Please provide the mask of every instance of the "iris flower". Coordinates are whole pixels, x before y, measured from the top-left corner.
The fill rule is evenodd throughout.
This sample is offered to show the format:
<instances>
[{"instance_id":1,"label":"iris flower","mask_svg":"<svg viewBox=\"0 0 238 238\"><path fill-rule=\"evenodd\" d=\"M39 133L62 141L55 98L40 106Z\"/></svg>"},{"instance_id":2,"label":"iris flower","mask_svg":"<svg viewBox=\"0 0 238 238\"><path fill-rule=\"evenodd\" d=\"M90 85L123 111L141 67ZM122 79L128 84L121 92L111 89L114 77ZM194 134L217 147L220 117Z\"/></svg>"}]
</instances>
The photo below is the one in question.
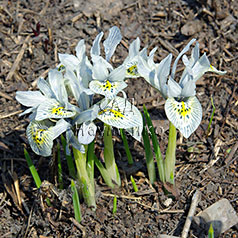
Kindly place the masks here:
<instances>
[{"instance_id":1,"label":"iris flower","mask_svg":"<svg viewBox=\"0 0 238 238\"><path fill-rule=\"evenodd\" d=\"M24 111L20 116L32 112L30 116L30 120L34 120L39 121L47 119L52 119L69 118L74 116L76 112L77 108L68 102L68 97L66 89L64 85L64 80L61 72L56 69L49 71L49 77L47 81L42 78L38 79L37 85L40 91L20 91L16 92L16 99L23 105L30 108Z\"/></svg>"},{"instance_id":2,"label":"iris flower","mask_svg":"<svg viewBox=\"0 0 238 238\"><path fill-rule=\"evenodd\" d=\"M140 58L141 58L149 65L154 65L153 59L155 51L157 50L157 47L155 47L150 53L148 57L147 54L147 48L143 48L140 52L140 39L137 37L130 45L129 49L129 53L123 64L125 65L126 69L126 77L129 78L136 78L141 76L139 72L138 71L138 67L137 67L139 59Z\"/></svg>"},{"instance_id":3,"label":"iris flower","mask_svg":"<svg viewBox=\"0 0 238 238\"><path fill-rule=\"evenodd\" d=\"M172 54L170 54L157 65L155 64L149 64L142 58L139 59L138 68L139 73L154 87L160 91L162 95L166 100L165 107L165 111L168 118L172 123L182 134L186 139L196 130L200 123L202 118L202 108L200 103L196 96L196 81L207 72L214 72L222 75L226 73L225 71L220 71L211 65L205 53L202 57L200 57L199 50L199 46L198 42L192 51L190 61L185 54L189 49L191 45L196 39L192 39L181 52L175 60L171 72L170 71L171 62L172 58ZM175 74L178 61L183 55L183 63L186 65L179 83L175 82Z\"/></svg>"},{"instance_id":4,"label":"iris flower","mask_svg":"<svg viewBox=\"0 0 238 238\"><path fill-rule=\"evenodd\" d=\"M109 34L107 38L103 43L105 54L106 60L100 54L100 43L103 36L103 32L97 35L93 43L91 50L91 56L93 64L92 71L92 80L89 85L89 88L95 93L103 95L108 98L111 99L117 95L120 91L127 87L127 84L123 81L125 78L125 74L126 70L124 65L120 66L117 68L113 69L112 65L109 62L117 46L120 42L122 38L119 28L115 26L109 29Z\"/></svg>"}]
</instances>

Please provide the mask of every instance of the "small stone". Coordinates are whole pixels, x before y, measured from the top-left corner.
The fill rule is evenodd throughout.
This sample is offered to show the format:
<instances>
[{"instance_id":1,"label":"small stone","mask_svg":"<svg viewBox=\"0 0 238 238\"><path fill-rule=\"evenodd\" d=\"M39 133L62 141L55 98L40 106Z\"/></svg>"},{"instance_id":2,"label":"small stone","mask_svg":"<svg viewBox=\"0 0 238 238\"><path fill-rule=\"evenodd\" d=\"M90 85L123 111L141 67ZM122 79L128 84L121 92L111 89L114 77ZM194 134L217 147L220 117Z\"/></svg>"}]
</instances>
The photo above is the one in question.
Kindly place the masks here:
<instances>
[{"instance_id":1,"label":"small stone","mask_svg":"<svg viewBox=\"0 0 238 238\"><path fill-rule=\"evenodd\" d=\"M233 226L237 224L238 224L238 217L236 213L236 212L227 199L222 199L207 208L195 217L194 218L195 223L199 226L204 228L208 230L211 223L212 223L215 237L217 237L222 233L229 229Z\"/></svg>"},{"instance_id":2,"label":"small stone","mask_svg":"<svg viewBox=\"0 0 238 238\"><path fill-rule=\"evenodd\" d=\"M202 29L202 25L200 21L198 20L194 20L192 21L188 21L181 29L181 33L186 36L191 36L198 32L200 32Z\"/></svg>"},{"instance_id":3,"label":"small stone","mask_svg":"<svg viewBox=\"0 0 238 238\"><path fill-rule=\"evenodd\" d=\"M171 204L173 200L171 198L167 198L169 199L166 199L163 203L164 206L169 207Z\"/></svg>"}]
</instances>

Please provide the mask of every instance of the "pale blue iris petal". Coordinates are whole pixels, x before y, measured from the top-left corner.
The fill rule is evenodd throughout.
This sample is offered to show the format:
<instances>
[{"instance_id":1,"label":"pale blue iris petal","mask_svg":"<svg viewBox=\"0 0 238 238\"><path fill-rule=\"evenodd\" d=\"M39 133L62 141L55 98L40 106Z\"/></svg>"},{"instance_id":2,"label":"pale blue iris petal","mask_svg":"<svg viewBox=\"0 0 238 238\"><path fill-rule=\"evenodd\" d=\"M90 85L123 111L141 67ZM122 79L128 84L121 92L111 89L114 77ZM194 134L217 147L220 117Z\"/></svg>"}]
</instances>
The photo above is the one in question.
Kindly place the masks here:
<instances>
[{"instance_id":1,"label":"pale blue iris petal","mask_svg":"<svg viewBox=\"0 0 238 238\"><path fill-rule=\"evenodd\" d=\"M21 116L22 116L29 113L33 112L33 111L37 109L32 107L30 108L29 108L23 112L18 115Z\"/></svg>"},{"instance_id":2,"label":"pale blue iris petal","mask_svg":"<svg viewBox=\"0 0 238 238\"><path fill-rule=\"evenodd\" d=\"M111 82L107 80L106 82L102 82L95 80L90 82L89 86L92 91L98 94L104 95L107 98L111 99L117 95L120 91L127 87L127 84L123 81L115 82Z\"/></svg>"},{"instance_id":3,"label":"pale blue iris petal","mask_svg":"<svg viewBox=\"0 0 238 238\"><path fill-rule=\"evenodd\" d=\"M54 70L50 70L49 75L49 83L53 92L54 92L55 96L58 101L63 102L67 101L67 93L64 85L64 81L62 73L57 70L58 69L52 69Z\"/></svg>"},{"instance_id":4,"label":"pale blue iris petal","mask_svg":"<svg viewBox=\"0 0 238 238\"><path fill-rule=\"evenodd\" d=\"M84 39L83 39L79 41L75 49L77 58L78 58L78 59L80 63L85 55L86 48Z\"/></svg>"},{"instance_id":5,"label":"pale blue iris petal","mask_svg":"<svg viewBox=\"0 0 238 238\"><path fill-rule=\"evenodd\" d=\"M86 145L91 143L94 139L95 138L97 129L96 125L92 122L88 123L83 123L80 128L78 134L78 140L80 144L82 144Z\"/></svg>"},{"instance_id":6,"label":"pale blue iris petal","mask_svg":"<svg viewBox=\"0 0 238 238\"><path fill-rule=\"evenodd\" d=\"M98 113L98 119L111 126L118 128L129 129L127 128L142 126L142 119L141 114L138 109L127 100L123 98L119 97L115 97L114 99L110 101L108 105L102 110Z\"/></svg>"},{"instance_id":7,"label":"pale blue iris petal","mask_svg":"<svg viewBox=\"0 0 238 238\"><path fill-rule=\"evenodd\" d=\"M44 156L50 156L52 151L54 134L53 131L52 127L49 128L43 124L39 122L35 121L31 121L27 128L26 132L28 139L30 145L32 149L36 154Z\"/></svg>"},{"instance_id":8,"label":"pale blue iris petal","mask_svg":"<svg viewBox=\"0 0 238 238\"><path fill-rule=\"evenodd\" d=\"M109 75L108 68L105 64L103 60L102 59L101 57L100 59L99 59L95 62L94 63L92 70L92 75L93 79L99 80L100 81L104 81L108 76Z\"/></svg>"},{"instance_id":9,"label":"pale blue iris petal","mask_svg":"<svg viewBox=\"0 0 238 238\"><path fill-rule=\"evenodd\" d=\"M112 82L116 82L123 81L125 79L126 69L124 65L122 65L112 71L109 75L108 80Z\"/></svg>"},{"instance_id":10,"label":"pale blue iris petal","mask_svg":"<svg viewBox=\"0 0 238 238\"><path fill-rule=\"evenodd\" d=\"M16 94L16 100L22 104L23 105L27 107L37 107L40 103L44 102L47 98L44 96L43 96L41 92L37 91L17 91Z\"/></svg>"},{"instance_id":11,"label":"pale blue iris petal","mask_svg":"<svg viewBox=\"0 0 238 238\"><path fill-rule=\"evenodd\" d=\"M37 109L36 116L36 120L40 121L45 119L52 118L58 119L61 118L69 118L74 116L75 114L75 112L69 111L67 111L65 107L56 100L54 99L49 99L39 105ZM58 109L60 110L57 110Z\"/></svg>"},{"instance_id":12,"label":"pale blue iris petal","mask_svg":"<svg viewBox=\"0 0 238 238\"><path fill-rule=\"evenodd\" d=\"M100 43L104 33L102 32L98 34L95 39L93 43L93 45L90 52L91 52L91 57L93 58L95 56L99 56L100 54Z\"/></svg>"},{"instance_id":13,"label":"pale blue iris petal","mask_svg":"<svg viewBox=\"0 0 238 238\"><path fill-rule=\"evenodd\" d=\"M168 81L168 97L177 97L181 95L182 89L178 83L170 77Z\"/></svg>"},{"instance_id":14,"label":"pale blue iris petal","mask_svg":"<svg viewBox=\"0 0 238 238\"><path fill-rule=\"evenodd\" d=\"M82 124L82 123L90 121L90 122L96 119L98 114L99 108L99 106L97 105L95 105L89 109L83 111L74 119L73 124L77 123L78 124Z\"/></svg>"},{"instance_id":15,"label":"pale blue iris petal","mask_svg":"<svg viewBox=\"0 0 238 238\"><path fill-rule=\"evenodd\" d=\"M171 122L182 134L185 138L188 138L197 128L201 122L202 118L202 108L200 103L196 97L190 97L184 102L178 102L173 98L169 98L166 100L165 107L165 111L168 118ZM189 111L184 112L184 109L189 109ZM180 110L182 109L183 111Z\"/></svg>"},{"instance_id":16,"label":"pale blue iris petal","mask_svg":"<svg viewBox=\"0 0 238 238\"><path fill-rule=\"evenodd\" d=\"M196 87L195 82L193 80L189 80L185 85L183 89L182 88L181 97L188 97L195 96L196 94L196 90L195 92Z\"/></svg>"},{"instance_id":17,"label":"pale blue iris petal","mask_svg":"<svg viewBox=\"0 0 238 238\"><path fill-rule=\"evenodd\" d=\"M157 70L157 82L155 82L156 88L160 91L164 98L167 98L168 96L168 88L166 84L170 72L170 68L172 59L172 54L169 54L168 56L159 63Z\"/></svg>"},{"instance_id":18,"label":"pale blue iris petal","mask_svg":"<svg viewBox=\"0 0 238 238\"><path fill-rule=\"evenodd\" d=\"M139 127L134 127L126 129L127 132L135 139L140 142L141 142L143 127L143 126Z\"/></svg>"},{"instance_id":19,"label":"pale blue iris petal","mask_svg":"<svg viewBox=\"0 0 238 238\"><path fill-rule=\"evenodd\" d=\"M155 87L154 81L153 83L152 81L151 83L150 78L149 76L152 69L151 69L147 63L143 58L139 57L138 59L138 63L137 65L138 71L141 76L145 78L145 80L151 84L152 84L153 87Z\"/></svg>"},{"instance_id":20,"label":"pale blue iris petal","mask_svg":"<svg viewBox=\"0 0 238 238\"><path fill-rule=\"evenodd\" d=\"M51 88L50 87L49 83L43 78L39 78L37 82L37 85L40 90L46 97L50 98L54 97L54 94Z\"/></svg>"},{"instance_id":21,"label":"pale blue iris petal","mask_svg":"<svg viewBox=\"0 0 238 238\"><path fill-rule=\"evenodd\" d=\"M80 63L79 59L75 56L70 54L63 54L59 53L58 56L60 61L62 65L66 67L72 69L70 70L75 70L76 68Z\"/></svg>"},{"instance_id":22,"label":"pale blue iris petal","mask_svg":"<svg viewBox=\"0 0 238 238\"><path fill-rule=\"evenodd\" d=\"M153 48L149 54L149 56L147 62L148 60L148 64L150 67L154 67L155 66L154 59L154 55L157 49L157 47Z\"/></svg>"},{"instance_id":23,"label":"pale blue iris petal","mask_svg":"<svg viewBox=\"0 0 238 238\"><path fill-rule=\"evenodd\" d=\"M171 76L174 80L176 70L177 64L182 55L184 55L189 49L191 45L195 40L196 42L196 39L192 39L179 54L175 60L172 68Z\"/></svg>"},{"instance_id":24,"label":"pale blue iris petal","mask_svg":"<svg viewBox=\"0 0 238 238\"><path fill-rule=\"evenodd\" d=\"M118 27L115 26L109 29L109 34L107 38L103 43L105 52L106 60L109 61L115 50L117 46L120 42L122 38L122 36Z\"/></svg>"},{"instance_id":25,"label":"pale blue iris petal","mask_svg":"<svg viewBox=\"0 0 238 238\"><path fill-rule=\"evenodd\" d=\"M65 131L71 127L71 124L67 122L63 119L60 119L53 128L53 132L54 134L53 139L55 139L60 135L65 132Z\"/></svg>"},{"instance_id":26,"label":"pale blue iris petal","mask_svg":"<svg viewBox=\"0 0 238 238\"><path fill-rule=\"evenodd\" d=\"M75 136L72 130L70 129L69 128L66 132L66 138L67 144L70 144L76 149L83 153L85 153L85 149L83 145L79 143L78 139ZM69 154L69 151L66 153Z\"/></svg>"},{"instance_id":27,"label":"pale blue iris petal","mask_svg":"<svg viewBox=\"0 0 238 238\"><path fill-rule=\"evenodd\" d=\"M137 40L135 40L130 44L129 49L129 56L131 59L138 55L139 54L140 44L140 40L138 36L136 39Z\"/></svg>"}]
</instances>

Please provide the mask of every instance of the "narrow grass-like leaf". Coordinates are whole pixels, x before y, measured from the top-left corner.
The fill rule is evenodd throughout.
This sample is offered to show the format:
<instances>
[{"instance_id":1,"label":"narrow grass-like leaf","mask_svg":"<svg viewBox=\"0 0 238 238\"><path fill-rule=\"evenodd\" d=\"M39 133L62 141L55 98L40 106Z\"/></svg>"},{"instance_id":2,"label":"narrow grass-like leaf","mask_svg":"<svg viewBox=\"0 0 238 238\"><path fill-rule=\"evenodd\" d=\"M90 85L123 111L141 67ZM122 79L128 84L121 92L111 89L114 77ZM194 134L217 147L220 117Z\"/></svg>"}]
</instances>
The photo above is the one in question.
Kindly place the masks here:
<instances>
[{"instance_id":1,"label":"narrow grass-like leaf","mask_svg":"<svg viewBox=\"0 0 238 238\"><path fill-rule=\"evenodd\" d=\"M103 178L105 183L109 186L109 187L114 188L114 183L113 185L111 177L109 173L105 168L101 162L100 162L96 156L94 158L95 163Z\"/></svg>"},{"instance_id":2,"label":"narrow grass-like leaf","mask_svg":"<svg viewBox=\"0 0 238 238\"><path fill-rule=\"evenodd\" d=\"M73 204L75 216L75 218L80 224L81 220L81 216L82 218L81 213L80 204L79 197L77 189L73 180L71 180L71 190L73 194Z\"/></svg>"},{"instance_id":3,"label":"narrow grass-like leaf","mask_svg":"<svg viewBox=\"0 0 238 238\"><path fill-rule=\"evenodd\" d=\"M211 95L211 101L213 109L210 119L209 124L207 130L207 135L209 135L212 122L215 112L216 109L213 102L213 98Z\"/></svg>"},{"instance_id":4,"label":"narrow grass-like leaf","mask_svg":"<svg viewBox=\"0 0 238 238\"><path fill-rule=\"evenodd\" d=\"M57 143L57 153L58 169L58 176L59 188L62 189L63 189L63 183L62 168L61 160L60 151L60 145L61 144Z\"/></svg>"},{"instance_id":5,"label":"narrow grass-like leaf","mask_svg":"<svg viewBox=\"0 0 238 238\"><path fill-rule=\"evenodd\" d=\"M118 197L114 196L113 203L113 214L115 214L117 210L117 198Z\"/></svg>"},{"instance_id":6,"label":"narrow grass-like leaf","mask_svg":"<svg viewBox=\"0 0 238 238\"><path fill-rule=\"evenodd\" d=\"M131 180L134 191L137 192L138 190L138 188L136 184L132 175L130 176L130 180Z\"/></svg>"},{"instance_id":7,"label":"narrow grass-like leaf","mask_svg":"<svg viewBox=\"0 0 238 238\"><path fill-rule=\"evenodd\" d=\"M41 184L42 183L37 171L34 165L33 164L29 154L25 148L24 150L24 154L29 168L34 180L36 185L38 189L40 188Z\"/></svg>"},{"instance_id":8,"label":"narrow grass-like leaf","mask_svg":"<svg viewBox=\"0 0 238 238\"><path fill-rule=\"evenodd\" d=\"M69 175L73 178L76 179L76 172L75 167L72 156L71 155L67 155L66 150L66 141L63 135L61 135L61 142L63 146L64 151L67 163L69 171Z\"/></svg>"},{"instance_id":9,"label":"narrow grass-like leaf","mask_svg":"<svg viewBox=\"0 0 238 238\"><path fill-rule=\"evenodd\" d=\"M128 162L130 165L133 164L133 160L129 147L128 142L126 136L124 132L124 129L120 129L120 133L123 141L124 146L128 160Z\"/></svg>"},{"instance_id":10,"label":"narrow grass-like leaf","mask_svg":"<svg viewBox=\"0 0 238 238\"><path fill-rule=\"evenodd\" d=\"M214 230L211 222L209 229L208 236L208 238L214 238Z\"/></svg>"},{"instance_id":11,"label":"narrow grass-like leaf","mask_svg":"<svg viewBox=\"0 0 238 238\"><path fill-rule=\"evenodd\" d=\"M93 182L94 184L94 141L93 141L88 145L87 160L87 171L89 178L92 184Z\"/></svg>"},{"instance_id":12,"label":"narrow grass-like leaf","mask_svg":"<svg viewBox=\"0 0 238 238\"><path fill-rule=\"evenodd\" d=\"M104 156L105 164L106 168L110 175L113 181L119 186L121 186L121 181L120 176L115 160L113 143L112 139L112 135L111 126L104 123Z\"/></svg>"},{"instance_id":13,"label":"narrow grass-like leaf","mask_svg":"<svg viewBox=\"0 0 238 238\"><path fill-rule=\"evenodd\" d=\"M147 169L151 185L152 183L153 185L156 179L155 166L153 158L153 153L151 149L150 143L150 139L149 137L147 128L145 123L144 116L143 119L143 126L144 124L142 135L144 143L146 157L146 161Z\"/></svg>"},{"instance_id":14,"label":"narrow grass-like leaf","mask_svg":"<svg viewBox=\"0 0 238 238\"><path fill-rule=\"evenodd\" d=\"M175 168L176 150L176 143L177 133L176 128L170 121L169 128L169 135L168 144L166 152L166 157L164 162L165 166L165 181L170 183L173 184L174 184L174 172Z\"/></svg>"},{"instance_id":15,"label":"narrow grass-like leaf","mask_svg":"<svg viewBox=\"0 0 238 238\"><path fill-rule=\"evenodd\" d=\"M155 154L157 162L158 170L160 179L163 183L165 180L164 165L164 161L161 152L157 137L155 133L155 131L149 114L145 106L146 105L143 105L143 109L146 120L149 130L151 134L152 141Z\"/></svg>"}]
</instances>

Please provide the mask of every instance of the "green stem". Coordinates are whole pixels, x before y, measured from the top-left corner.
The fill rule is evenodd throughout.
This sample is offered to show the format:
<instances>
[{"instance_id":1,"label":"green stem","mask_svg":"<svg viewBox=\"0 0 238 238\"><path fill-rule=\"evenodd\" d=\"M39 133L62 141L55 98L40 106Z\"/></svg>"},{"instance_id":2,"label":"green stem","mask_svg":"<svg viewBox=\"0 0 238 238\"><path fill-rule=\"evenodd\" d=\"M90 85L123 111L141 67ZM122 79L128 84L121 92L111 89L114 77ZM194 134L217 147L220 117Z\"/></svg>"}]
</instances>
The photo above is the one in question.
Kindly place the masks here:
<instances>
[{"instance_id":1,"label":"green stem","mask_svg":"<svg viewBox=\"0 0 238 238\"><path fill-rule=\"evenodd\" d=\"M119 186L121 186L121 181L118 169L115 161L113 144L112 137L111 127L109 125L105 124L104 125L104 157L105 165L107 170L110 174L113 181Z\"/></svg>"},{"instance_id":2,"label":"green stem","mask_svg":"<svg viewBox=\"0 0 238 238\"><path fill-rule=\"evenodd\" d=\"M58 176L59 188L62 189L63 189L63 182L62 167L61 161L60 150L60 145L58 141L57 146L57 153L58 169Z\"/></svg>"},{"instance_id":3,"label":"green stem","mask_svg":"<svg viewBox=\"0 0 238 238\"><path fill-rule=\"evenodd\" d=\"M156 179L155 165L153 157L153 153L150 145L150 141L147 128L146 126L144 116L143 119L143 124L144 126L142 134L144 145L146 157L146 164L149 177L150 183L153 185Z\"/></svg>"},{"instance_id":4,"label":"green stem","mask_svg":"<svg viewBox=\"0 0 238 238\"><path fill-rule=\"evenodd\" d=\"M176 134L177 134L175 126L170 122L169 129L169 134L168 145L166 153L166 157L164 162L165 164L165 181L170 183L173 184L174 184L174 172L175 168L176 150Z\"/></svg>"},{"instance_id":5,"label":"green stem","mask_svg":"<svg viewBox=\"0 0 238 238\"><path fill-rule=\"evenodd\" d=\"M123 129L120 129L120 133L123 141L124 146L128 160L128 162L130 165L133 164L133 160L129 147L127 139Z\"/></svg>"},{"instance_id":6,"label":"green stem","mask_svg":"<svg viewBox=\"0 0 238 238\"><path fill-rule=\"evenodd\" d=\"M93 208L94 209L96 208L95 195L94 187L94 183L93 182L92 184L87 171L87 164L86 166L87 160L87 146L85 146L85 153L83 153L73 147L73 150L75 161L77 172L79 182L81 190L80 188L80 190L83 194L83 196L88 206Z\"/></svg>"},{"instance_id":7,"label":"green stem","mask_svg":"<svg viewBox=\"0 0 238 238\"><path fill-rule=\"evenodd\" d=\"M158 169L159 175L161 182L165 182L164 162L164 159L163 159L159 144L151 119L149 114L144 104L143 106L144 114L146 118L146 120L151 136L154 150L156 158Z\"/></svg>"}]
</instances>

